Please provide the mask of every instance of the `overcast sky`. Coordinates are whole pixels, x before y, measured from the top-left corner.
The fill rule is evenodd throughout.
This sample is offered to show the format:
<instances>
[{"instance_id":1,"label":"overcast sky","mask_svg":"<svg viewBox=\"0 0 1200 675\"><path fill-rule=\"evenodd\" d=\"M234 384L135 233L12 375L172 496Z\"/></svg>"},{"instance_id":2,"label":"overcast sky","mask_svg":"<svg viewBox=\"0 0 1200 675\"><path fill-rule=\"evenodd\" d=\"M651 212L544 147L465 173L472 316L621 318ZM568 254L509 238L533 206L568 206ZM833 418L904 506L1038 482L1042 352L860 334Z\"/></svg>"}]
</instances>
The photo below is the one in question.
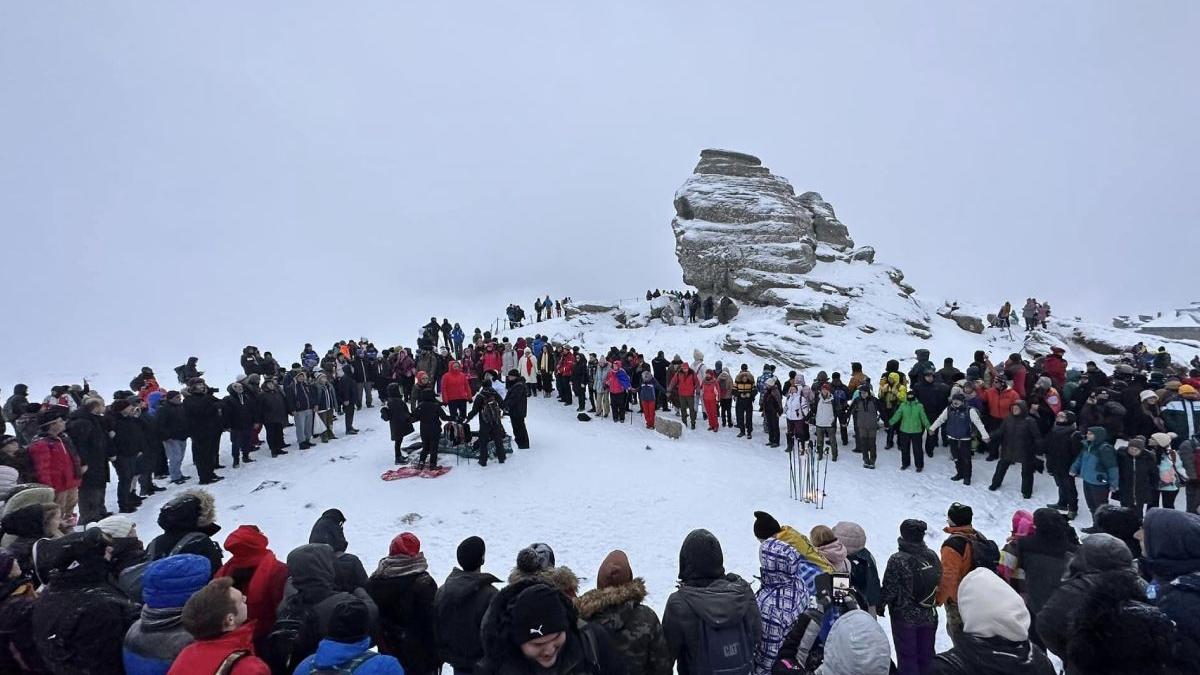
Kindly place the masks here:
<instances>
[{"instance_id":1,"label":"overcast sky","mask_svg":"<svg viewBox=\"0 0 1200 675\"><path fill-rule=\"evenodd\" d=\"M800 191L817 190L832 203L858 243L876 246L880 261L899 266L921 293L988 300L1048 297L1058 313L1097 318L1200 300L1192 267L1198 242L1200 3L1192 2L720 2L691 2L255 3L4 3L0 8L0 196L8 322L0 347L28 364L76 370L96 358L175 365L185 358L251 342L294 359L300 344L368 333L386 343L409 342L420 320L448 314L472 325L538 293L612 299L681 283L671 231L672 197L706 146L753 152Z\"/></svg>"}]
</instances>

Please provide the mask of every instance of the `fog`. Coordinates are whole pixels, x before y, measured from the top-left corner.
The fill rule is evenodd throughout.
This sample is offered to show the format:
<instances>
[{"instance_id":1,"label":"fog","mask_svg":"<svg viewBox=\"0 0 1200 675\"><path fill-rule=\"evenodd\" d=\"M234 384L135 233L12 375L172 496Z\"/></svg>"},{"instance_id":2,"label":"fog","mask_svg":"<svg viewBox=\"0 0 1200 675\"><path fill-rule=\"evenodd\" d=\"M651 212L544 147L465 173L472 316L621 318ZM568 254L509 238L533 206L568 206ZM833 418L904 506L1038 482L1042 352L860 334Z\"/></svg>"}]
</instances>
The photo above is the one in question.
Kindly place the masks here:
<instances>
[{"instance_id":1,"label":"fog","mask_svg":"<svg viewBox=\"0 0 1200 675\"><path fill-rule=\"evenodd\" d=\"M511 301L530 307L535 294L616 299L681 284L670 226L672 197L706 146L752 152L801 191L821 191L860 244L871 244L922 293L994 301L1046 298L1058 313L1096 318L1169 308L1197 298L1190 266L1197 245L1200 94L1196 85L1200 6L1193 2L779 3L654 2L387 3L6 3L0 7L0 203L8 318L1 336L0 384L120 370L124 381L142 364L164 371L195 354L211 369L235 370L239 347L254 343L290 364L303 344L368 335L379 344L409 343L430 315L485 327Z\"/></svg>"}]
</instances>

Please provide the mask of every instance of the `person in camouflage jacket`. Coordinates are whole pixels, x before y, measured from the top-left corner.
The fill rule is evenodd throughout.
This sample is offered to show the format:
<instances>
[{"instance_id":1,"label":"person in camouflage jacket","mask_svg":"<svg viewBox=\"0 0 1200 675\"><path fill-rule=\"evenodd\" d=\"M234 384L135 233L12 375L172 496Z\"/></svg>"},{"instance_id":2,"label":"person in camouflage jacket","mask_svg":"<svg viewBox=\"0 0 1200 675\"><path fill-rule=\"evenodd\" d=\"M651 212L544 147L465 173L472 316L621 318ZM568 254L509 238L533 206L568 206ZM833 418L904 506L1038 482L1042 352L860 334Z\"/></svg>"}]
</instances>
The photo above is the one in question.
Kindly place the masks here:
<instances>
[{"instance_id":1,"label":"person in camouflage jacket","mask_svg":"<svg viewBox=\"0 0 1200 675\"><path fill-rule=\"evenodd\" d=\"M673 669L662 627L655 611L643 603L647 594L643 578L634 578L626 554L619 549L610 553L602 563L597 576L597 588L586 593L575 601L581 619L603 625L609 632L616 648L626 661L629 675L671 675Z\"/></svg>"}]
</instances>

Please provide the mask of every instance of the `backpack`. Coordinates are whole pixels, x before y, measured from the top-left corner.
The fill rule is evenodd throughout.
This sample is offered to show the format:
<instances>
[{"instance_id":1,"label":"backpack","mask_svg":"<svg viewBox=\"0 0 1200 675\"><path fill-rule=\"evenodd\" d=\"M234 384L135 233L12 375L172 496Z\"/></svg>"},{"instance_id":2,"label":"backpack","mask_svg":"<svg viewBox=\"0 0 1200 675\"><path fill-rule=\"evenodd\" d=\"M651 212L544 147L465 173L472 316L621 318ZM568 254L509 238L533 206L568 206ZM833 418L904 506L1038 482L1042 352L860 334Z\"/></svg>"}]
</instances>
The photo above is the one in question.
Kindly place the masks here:
<instances>
[{"instance_id":1,"label":"backpack","mask_svg":"<svg viewBox=\"0 0 1200 675\"><path fill-rule=\"evenodd\" d=\"M293 672L302 660L316 651L320 636L316 634L317 617L311 607L301 602L299 595L295 595L279 609L276 623L266 638L266 651L273 672Z\"/></svg>"},{"instance_id":2,"label":"backpack","mask_svg":"<svg viewBox=\"0 0 1200 675\"><path fill-rule=\"evenodd\" d=\"M912 598L921 608L932 609L936 604L936 593L940 584L941 576L941 571L938 566L929 561L917 556L913 556L916 563L912 578Z\"/></svg>"},{"instance_id":3,"label":"backpack","mask_svg":"<svg viewBox=\"0 0 1200 675\"><path fill-rule=\"evenodd\" d=\"M847 401L846 389L839 387L833 390L833 396L832 396L835 406L835 410L842 410L845 408Z\"/></svg>"},{"instance_id":4,"label":"backpack","mask_svg":"<svg viewBox=\"0 0 1200 675\"><path fill-rule=\"evenodd\" d=\"M697 644L697 663L689 665L691 672L715 675L749 675L753 669L754 647L747 624L747 619L744 615L730 622L716 624L710 623L702 617L698 617L700 623Z\"/></svg>"},{"instance_id":5,"label":"backpack","mask_svg":"<svg viewBox=\"0 0 1200 675\"><path fill-rule=\"evenodd\" d=\"M156 560L155 555L155 543L153 540L146 550L148 561L130 566L121 571L117 579L116 585L132 600L138 603L142 603L142 578L149 565ZM177 555L188 545L205 538L205 534L198 532L187 532L176 543L166 557Z\"/></svg>"},{"instance_id":6,"label":"backpack","mask_svg":"<svg viewBox=\"0 0 1200 675\"><path fill-rule=\"evenodd\" d=\"M331 668L313 668L311 671L312 675L351 675L357 668L370 659L378 655L373 652L367 651L359 655L348 661Z\"/></svg>"},{"instance_id":7,"label":"backpack","mask_svg":"<svg viewBox=\"0 0 1200 675\"><path fill-rule=\"evenodd\" d=\"M500 426L502 414L499 406L494 399L489 399L484 405L480 415L481 424L496 427Z\"/></svg>"},{"instance_id":8,"label":"backpack","mask_svg":"<svg viewBox=\"0 0 1200 675\"><path fill-rule=\"evenodd\" d=\"M235 650L228 655L221 663L214 675L231 675L238 662L244 657L249 655L248 650Z\"/></svg>"},{"instance_id":9,"label":"backpack","mask_svg":"<svg viewBox=\"0 0 1200 675\"><path fill-rule=\"evenodd\" d=\"M976 532L976 536L974 540L964 537L972 552L971 570L982 568L994 572L1000 567L1000 549L996 543L986 538L980 533Z\"/></svg>"}]
</instances>

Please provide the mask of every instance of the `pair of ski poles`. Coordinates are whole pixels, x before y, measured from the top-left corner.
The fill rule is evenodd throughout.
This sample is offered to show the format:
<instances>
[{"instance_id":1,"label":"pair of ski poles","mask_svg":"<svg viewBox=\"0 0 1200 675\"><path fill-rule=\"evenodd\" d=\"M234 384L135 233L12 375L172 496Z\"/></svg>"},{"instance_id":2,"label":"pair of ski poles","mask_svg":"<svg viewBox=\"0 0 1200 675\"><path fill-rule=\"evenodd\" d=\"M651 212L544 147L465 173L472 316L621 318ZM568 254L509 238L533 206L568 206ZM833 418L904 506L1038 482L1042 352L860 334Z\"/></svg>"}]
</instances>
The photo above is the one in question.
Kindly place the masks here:
<instances>
[{"instance_id":1,"label":"pair of ski poles","mask_svg":"<svg viewBox=\"0 0 1200 675\"><path fill-rule=\"evenodd\" d=\"M824 509L825 492L828 470L828 450L824 448L818 454L811 441L798 444L796 450L788 452L791 492L791 498L813 504L819 509Z\"/></svg>"}]
</instances>

